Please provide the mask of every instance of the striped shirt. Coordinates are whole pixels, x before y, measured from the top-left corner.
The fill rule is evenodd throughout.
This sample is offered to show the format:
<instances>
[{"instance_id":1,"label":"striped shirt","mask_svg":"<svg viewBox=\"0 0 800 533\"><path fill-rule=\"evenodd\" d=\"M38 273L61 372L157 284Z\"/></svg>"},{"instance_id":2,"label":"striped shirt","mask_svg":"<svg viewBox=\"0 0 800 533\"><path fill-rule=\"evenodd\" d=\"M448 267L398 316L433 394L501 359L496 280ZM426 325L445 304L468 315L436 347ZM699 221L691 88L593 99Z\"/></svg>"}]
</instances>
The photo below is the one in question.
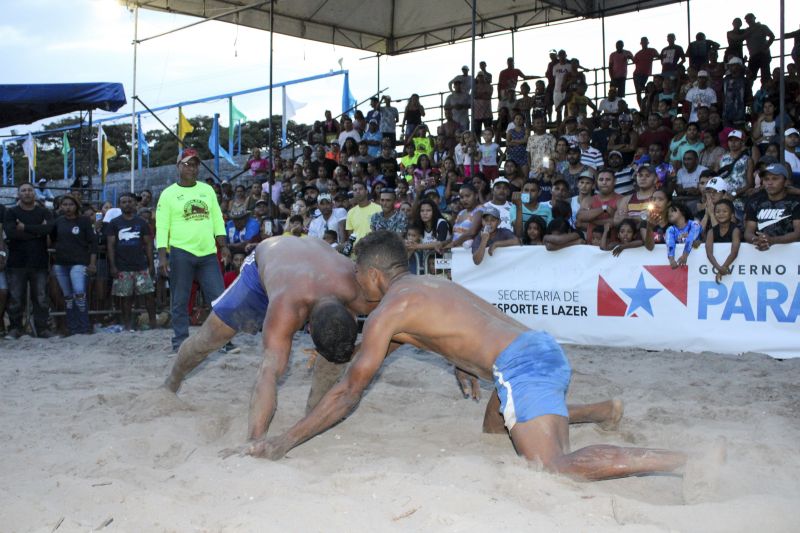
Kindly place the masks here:
<instances>
[{"instance_id":1,"label":"striped shirt","mask_svg":"<svg viewBox=\"0 0 800 533\"><path fill-rule=\"evenodd\" d=\"M634 190L636 182L635 181L635 168L632 166L627 166L615 173L616 180L614 189L616 193L623 195L631 194Z\"/></svg>"},{"instance_id":2,"label":"striped shirt","mask_svg":"<svg viewBox=\"0 0 800 533\"><path fill-rule=\"evenodd\" d=\"M581 163L594 169L597 169L603 166L604 162L603 156L601 152L597 149L591 146L586 149L581 148Z\"/></svg>"}]
</instances>

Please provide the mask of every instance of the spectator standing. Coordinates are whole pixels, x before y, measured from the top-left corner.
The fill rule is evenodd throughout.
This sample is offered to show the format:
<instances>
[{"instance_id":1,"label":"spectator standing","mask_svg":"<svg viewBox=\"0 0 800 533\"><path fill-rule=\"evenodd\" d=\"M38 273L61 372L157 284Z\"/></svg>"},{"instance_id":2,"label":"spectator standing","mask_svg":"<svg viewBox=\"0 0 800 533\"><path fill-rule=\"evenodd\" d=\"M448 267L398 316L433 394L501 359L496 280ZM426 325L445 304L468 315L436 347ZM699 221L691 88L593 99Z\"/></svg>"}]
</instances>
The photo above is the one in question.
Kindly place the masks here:
<instances>
[{"instance_id":1,"label":"spectator standing","mask_svg":"<svg viewBox=\"0 0 800 533\"><path fill-rule=\"evenodd\" d=\"M133 330L135 323L132 312L135 296L143 296L151 330L157 327L155 301L155 275L152 231L150 225L142 218L136 215L135 200L128 192L119 196L119 205L122 211L122 215L112 220L107 226L106 230L109 268L112 279L112 295L121 298L122 326L128 330Z\"/></svg>"},{"instance_id":2,"label":"spectator standing","mask_svg":"<svg viewBox=\"0 0 800 533\"><path fill-rule=\"evenodd\" d=\"M353 244L371 232L371 220L373 214L381 212L381 207L370 200L368 191L363 183L359 182L354 182L352 186L353 199L354 206L348 211L346 219L345 230L347 239L353 241Z\"/></svg>"},{"instance_id":3,"label":"spectator standing","mask_svg":"<svg viewBox=\"0 0 800 533\"><path fill-rule=\"evenodd\" d=\"M414 93L410 97L405 109L402 126L404 130L404 137L408 138L418 125L422 123L422 119L425 115L425 109L420 103L418 94Z\"/></svg>"},{"instance_id":4,"label":"spectator standing","mask_svg":"<svg viewBox=\"0 0 800 533\"><path fill-rule=\"evenodd\" d=\"M624 49L624 43L621 39L616 42L616 50L609 55L609 64L610 84L616 87L620 96L625 97L625 87L627 75L628 61L633 62L634 56L630 51Z\"/></svg>"},{"instance_id":5,"label":"spectator standing","mask_svg":"<svg viewBox=\"0 0 800 533\"><path fill-rule=\"evenodd\" d=\"M546 130L545 116L541 115L535 115L532 121L530 135L529 135L526 148L528 153L530 167L533 173L538 175L541 171L544 165L544 159L552 157L555 151L556 143L555 137Z\"/></svg>"},{"instance_id":6,"label":"spectator standing","mask_svg":"<svg viewBox=\"0 0 800 533\"><path fill-rule=\"evenodd\" d=\"M461 67L462 74L455 76L448 84L448 88L451 92L455 92L455 83L460 81L462 92L469 96L473 88L473 82L472 78L469 74L469 67L465 65Z\"/></svg>"},{"instance_id":7,"label":"spectator standing","mask_svg":"<svg viewBox=\"0 0 800 533\"><path fill-rule=\"evenodd\" d=\"M245 163L244 168L250 175L260 180L268 178L269 162L267 159L261 157L261 150L257 148L253 150L251 158Z\"/></svg>"},{"instance_id":8,"label":"spectator standing","mask_svg":"<svg viewBox=\"0 0 800 533\"><path fill-rule=\"evenodd\" d=\"M758 75L759 71L762 78L770 77L770 67L771 57L769 49L775 38L771 29L762 23L756 22L756 18L752 13L748 13L745 17L748 27L745 31L745 38L749 55L748 66L748 78L752 84Z\"/></svg>"},{"instance_id":9,"label":"spectator standing","mask_svg":"<svg viewBox=\"0 0 800 533\"><path fill-rule=\"evenodd\" d=\"M572 70L572 66L567 60L567 55L565 50L560 50L557 55L557 62L552 66L553 86L553 105L556 109L560 109L561 103L566 99L566 91L567 85L566 80ZM561 120L561 112L557 112L557 121Z\"/></svg>"},{"instance_id":10,"label":"spectator standing","mask_svg":"<svg viewBox=\"0 0 800 533\"><path fill-rule=\"evenodd\" d=\"M649 41L647 37L642 37L640 41L641 49L633 56L634 69L633 78L636 95L640 108L642 104L642 96L645 91L648 79L652 73L652 65L655 60L659 58L659 53L656 49L649 47Z\"/></svg>"},{"instance_id":11,"label":"spectator standing","mask_svg":"<svg viewBox=\"0 0 800 533\"><path fill-rule=\"evenodd\" d=\"M405 213L395 207L396 195L394 189L388 188L381 189L379 200L381 211L373 214L370 220L370 225L371 231L375 231L386 230L395 232L402 236L406 231L408 224Z\"/></svg>"},{"instance_id":12,"label":"spectator standing","mask_svg":"<svg viewBox=\"0 0 800 533\"><path fill-rule=\"evenodd\" d=\"M23 315L29 287L33 306L33 321L36 335L42 338L53 336L48 327L49 305L47 294L47 285L49 262L47 248L47 237L52 229L53 216L49 210L36 205L34 186L26 182L18 187L18 200L17 205L6 210L4 221L4 229L8 243L8 256L6 262L6 269L8 284L10 289L8 311L10 326L9 335L13 338L19 338L24 332Z\"/></svg>"},{"instance_id":13,"label":"spectator standing","mask_svg":"<svg viewBox=\"0 0 800 533\"><path fill-rule=\"evenodd\" d=\"M90 333L87 299L87 286L88 274L96 273L97 255L97 241L94 234L93 222L80 215L81 205L77 199L65 195L61 200L59 211L63 214L55 220L50 236L55 245L54 264L53 270L64 298L65 305L67 330L70 335ZM135 211L135 196L132 204Z\"/></svg>"},{"instance_id":14,"label":"spectator standing","mask_svg":"<svg viewBox=\"0 0 800 533\"><path fill-rule=\"evenodd\" d=\"M513 57L507 57L507 68L500 71L498 78L498 94L504 95L506 90L510 90L515 91L518 80L522 78L523 80L532 78L529 76L525 76L522 71L516 68Z\"/></svg>"},{"instance_id":15,"label":"spectator standing","mask_svg":"<svg viewBox=\"0 0 800 533\"><path fill-rule=\"evenodd\" d=\"M221 211L213 189L205 183L196 182L200 160L196 149L188 148L183 150L178 158L177 167L179 181L169 186L162 192L158 202L156 222L156 236L161 274L170 280L172 322L173 328L172 349L177 352L180 345L188 336L189 320L187 309L192 283L196 278L204 294L206 302L211 303L223 292L223 279L216 252L219 245L224 263L230 262L230 254L225 244L226 233Z\"/></svg>"},{"instance_id":16,"label":"spectator standing","mask_svg":"<svg viewBox=\"0 0 800 533\"><path fill-rule=\"evenodd\" d=\"M391 105L391 99L389 95L384 95L382 98L384 105L381 109L380 118L380 131L384 139L388 139L393 147L396 143L396 130L399 119L399 113L397 109Z\"/></svg>"},{"instance_id":17,"label":"spectator standing","mask_svg":"<svg viewBox=\"0 0 800 533\"><path fill-rule=\"evenodd\" d=\"M704 70L700 70L697 74L697 86L690 88L686 94L685 100L691 107L689 122L697 122L697 113L700 106L710 106L717 103L717 99L716 92L708 86L708 72Z\"/></svg>"},{"instance_id":18,"label":"spectator standing","mask_svg":"<svg viewBox=\"0 0 800 533\"><path fill-rule=\"evenodd\" d=\"M727 61L734 57L744 60L743 45L746 34L745 30L742 29L742 20L737 17L732 22L733 29L727 32L726 36L727 38L728 46L725 52L724 58Z\"/></svg>"},{"instance_id":19,"label":"spectator standing","mask_svg":"<svg viewBox=\"0 0 800 533\"><path fill-rule=\"evenodd\" d=\"M354 129L352 119L345 115L342 119L342 123L343 127L342 131L338 134L338 144L341 148L345 146L345 142L348 138L352 138L358 144L361 140L361 136L358 131Z\"/></svg>"},{"instance_id":20,"label":"spectator standing","mask_svg":"<svg viewBox=\"0 0 800 533\"><path fill-rule=\"evenodd\" d=\"M367 129L362 136L362 143L366 143L367 147L367 153L370 159L380 156L383 135L379 130L379 122L374 118L370 118L368 121Z\"/></svg>"},{"instance_id":21,"label":"spectator standing","mask_svg":"<svg viewBox=\"0 0 800 533\"><path fill-rule=\"evenodd\" d=\"M753 196L746 208L745 217L746 222L745 237L746 242L753 244L759 251L766 251L774 244L792 243L800 241L800 197L788 194L789 174L785 166L779 163L773 163L766 168L762 176L762 182L763 190Z\"/></svg>"},{"instance_id":22,"label":"spectator standing","mask_svg":"<svg viewBox=\"0 0 800 533\"><path fill-rule=\"evenodd\" d=\"M487 71L487 65L485 61L481 61L479 64L479 70L478 75L483 74L487 82L491 84L493 79L492 74Z\"/></svg>"},{"instance_id":23,"label":"spectator standing","mask_svg":"<svg viewBox=\"0 0 800 533\"><path fill-rule=\"evenodd\" d=\"M470 98L465 92L465 88L459 79L453 80L453 90L450 95L446 98L444 105L446 109L451 109L453 118L459 125L462 131L469 131L469 120Z\"/></svg>"},{"instance_id":24,"label":"spectator standing","mask_svg":"<svg viewBox=\"0 0 800 533\"><path fill-rule=\"evenodd\" d=\"M378 125L380 123L381 115L381 111L379 106L380 102L378 97L374 96L370 98L370 104L371 108L364 119L367 123L371 120L375 120Z\"/></svg>"},{"instance_id":25,"label":"spectator standing","mask_svg":"<svg viewBox=\"0 0 800 533\"><path fill-rule=\"evenodd\" d=\"M473 99L473 117L473 130L477 137L484 128L491 127L493 117L491 100L493 92L493 87L482 72L479 72L475 80Z\"/></svg>"},{"instance_id":26,"label":"spectator standing","mask_svg":"<svg viewBox=\"0 0 800 533\"><path fill-rule=\"evenodd\" d=\"M711 54L719 50L720 46L717 42L707 39L703 32L696 33L696 40L690 43L686 51L689 61L690 67L694 68L698 70L706 68L708 64Z\"/></svg>"},{"instance_id":27,"label":"spectator standing","mask_svg":"<svg viewBox=\"0 0 800 533\"><path fill-rule=\"evenodd\" d=\"M660 57L662 64L662 76L665 78L670 78L675 79L678 72L678 66L683 64L685 61L685 54L683 49L680 45L676 45L675 42L676 36L672 33L667 35L668 46L664 47L660 53Z\"/></svg>"}]
</instances>

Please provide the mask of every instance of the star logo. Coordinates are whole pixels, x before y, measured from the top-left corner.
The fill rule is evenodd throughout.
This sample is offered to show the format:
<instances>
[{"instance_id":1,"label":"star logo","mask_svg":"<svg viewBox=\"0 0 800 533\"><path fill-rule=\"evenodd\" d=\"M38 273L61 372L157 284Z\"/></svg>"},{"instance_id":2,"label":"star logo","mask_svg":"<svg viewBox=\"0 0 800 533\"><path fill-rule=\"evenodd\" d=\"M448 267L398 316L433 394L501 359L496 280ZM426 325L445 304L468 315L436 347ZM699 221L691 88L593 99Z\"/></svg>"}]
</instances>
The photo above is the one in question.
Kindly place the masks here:
<instances>
[{"instance_id":1,"label":"star logo","mask_svg":"<svg viewBox=\"0 0 800 533\"><path fill-rule=\"evenodd\" d=\"M646 287L643 274L640 272L639 280L634 288L620 288L626 295L632 299L626 312L626 316L633 314L636 310L640 308L647 312L654 317L651 305L651 299L663 289L651 289Z\"/></svg>"}]
</instances>

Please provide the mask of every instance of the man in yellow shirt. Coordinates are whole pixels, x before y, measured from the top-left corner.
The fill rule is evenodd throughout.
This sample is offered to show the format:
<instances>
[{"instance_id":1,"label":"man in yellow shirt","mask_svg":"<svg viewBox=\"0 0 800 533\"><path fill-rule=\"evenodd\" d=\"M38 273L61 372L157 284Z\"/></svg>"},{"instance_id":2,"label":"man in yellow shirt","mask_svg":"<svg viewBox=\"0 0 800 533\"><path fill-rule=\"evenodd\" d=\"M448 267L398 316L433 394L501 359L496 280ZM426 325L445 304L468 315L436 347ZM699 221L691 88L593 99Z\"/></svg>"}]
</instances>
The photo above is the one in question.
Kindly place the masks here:
<instances>
[{"instance_id":1,"label":"man in yellow shirt","mask_svg":"<svg viewBox=\"0 0 800 533\"><path fill-rule=\"evenodd\" d=\"M177 168L180 181L169 186L162 192L158 202L156 216L156 234L160 274L169 278L171 298L171 318L173 329L172 348L176 353L180 345L189 335L188 303L193 280L197 279L206 301L210 303L221 295L224 289L222 274L216 255L218 245L221 249L222 258L225 263L230 262L230 254L226 246L226 234L223 218L214 190L208 184L197 181L200 159L195 149L187 148L182 151L178 158Z\"/></svg>"},{"instance_id":2,"label":"man in yellow shirt","mask_svg":"<svg viewBox=\"0 0 800 533\"><path fill-rule=\"evenodd\" d=\"M373 214L381 212L381 207L370 200L366 187L362 182L354 182L352 186L354 201L356 205L348 211L345 225L346 235L348 239L354 234L356 238L353 244L371 232L371 218Z\"/></svg>"}]
</instances>

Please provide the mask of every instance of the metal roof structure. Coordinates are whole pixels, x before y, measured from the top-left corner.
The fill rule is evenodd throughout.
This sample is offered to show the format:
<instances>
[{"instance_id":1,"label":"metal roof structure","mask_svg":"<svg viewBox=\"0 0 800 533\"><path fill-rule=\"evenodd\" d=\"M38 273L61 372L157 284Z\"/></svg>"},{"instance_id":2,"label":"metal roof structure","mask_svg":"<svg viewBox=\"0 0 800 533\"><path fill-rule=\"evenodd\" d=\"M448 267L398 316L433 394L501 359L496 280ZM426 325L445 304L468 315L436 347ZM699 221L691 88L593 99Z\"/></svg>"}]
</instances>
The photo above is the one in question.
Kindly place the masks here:
<instances>
[{"instance_id":1,"label":"metal roof structure","mask_svg":"<svg viewBox=\"0 0 800 533\"><path fill-rule=\"evenodd\" d=\"M472 2L468 0L282 0L268 1L242 0L119 0L127 6L218 20L264 30L270 30L270 8L272 3L275 33L383 54L396 55L470 39L472 26ZM545 25L577 18L600 18L678 3L678 0L476 0L476 38L501 32Z\"/></svg>"}]
</instances>

